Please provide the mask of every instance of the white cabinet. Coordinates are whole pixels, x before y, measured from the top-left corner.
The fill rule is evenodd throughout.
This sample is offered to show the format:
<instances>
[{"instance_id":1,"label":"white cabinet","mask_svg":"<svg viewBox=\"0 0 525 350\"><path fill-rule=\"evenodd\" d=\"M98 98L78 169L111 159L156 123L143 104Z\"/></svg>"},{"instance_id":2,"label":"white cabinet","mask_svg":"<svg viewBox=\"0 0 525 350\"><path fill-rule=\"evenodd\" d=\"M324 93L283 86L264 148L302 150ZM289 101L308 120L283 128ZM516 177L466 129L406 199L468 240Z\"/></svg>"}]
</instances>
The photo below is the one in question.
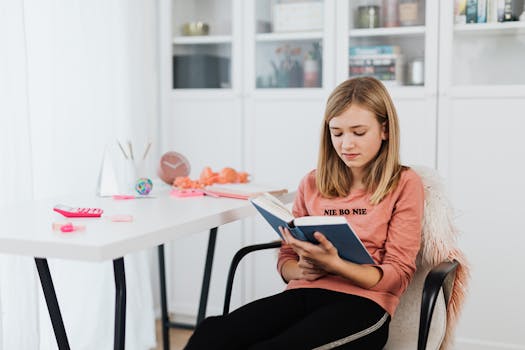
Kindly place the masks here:
<instances>
[{"instance_id":1,"label":"white cabinet","mask_svg":"<svg viewBox=\"0 0 525 350\"><path fill-rule=\"evenodd\" d=\"M305 173L316 166L320 127L327 97L336 85L349 77L352 72L350 50L356 47L379 46L398 47L400 72L386 83L398 111L401 127L401 151L403 163L437 167L446 179L452 198L461 213L462 244L474 266L472 292L469 296L458 334L465 339L460 348L486 341L523 347L517 328L487 336L509 316L516 326L521 321L515 310L525 307L517 296L525 292L523 282L511 291L503 291L520 307L513 309L510 303L503 303L500 311L494 310L495 318L480 318L479 313L494 287L492 277L485 276L494 268L481 259L489 248L479 242L498 234L504 242L517 246L525 244L514 227L520 227L518 217L524 208L517 199L508 200L501 192L519 192L513 198L525 198L524 190L514 187L525 171L519 160L525 158L524 149L517 144L518 131L525 127L522 115L525 108L525 26L523 22L454 25L454 1L406 0L334 0L314 1L296 11L308 14L308 6L322 8L322 20L318 16L290 24L273 22L286 17L286 8L276 15L276 8L286 1L268 0L240 0L204 1L165 0L179 10L161 11L161 60L163 64L163 144L166 149L178 150L190 158L194 177L206 164L216 168L231 166L250 172L253 180L280 183L293 189ZM173 89L172 55L219 55L230 60L229 78L212 87L202 88ZM227 261L214 268L208 314L220 311L227 265L234 249L241 245L275 239L261 220L254 218L226 231L229 235L216 257ZM269 252L252 259L243 268L242 283L233 306L239 303L239 297L250 300L282 289L282 283L274 271L275 255ZM209 36L181 36L180 26L187 21L204 21L211 25ZM174 274L187 285L200 286L200 276L190 276L183 266ZM508 253L503 259L511 275L518 275L518 253ZM195 296L175 294L175 310L178 305L197 304ZM406 6L396 19L385 20L387 6ZM482 203L497 203L493 221ZM378 19L361 9L377 6ZM205 259L201 257L192 264L197 271ZM205 234L194 239L205 242ZM504 285L513 284L502 276ZM498 231L500 219L503 227Z\"/></svg>"},{"instance_id":2,"label":"white cabinet","mask_svg":"<svg viewBox=\"0 0 525 350\"><path fill-rule=\"evenodd\" d=\"M522 274L523 259L521 250L512 248L524 246L525 242L521 230L525 206L522 200L525 196L525 191L521 183L525 170L522 160L525 156L525 148L521 146L521 132L525 127L525 73L522 66L525 61L525 22L484 23L474 24L454 24L454 10L452 2L444 1L440 3L439 99L438 168L446 180L452 201L457 208L458 222L461 233L461 245L470 261L472 268L470 289L457 331L457 349L500 349L525 348L522 332L523 318L517 310L525 310L525 281L512 277ZM483 317L490 314L490 318Z\"/></svg>"},{"instance_id":3,"label":"white cabinet","mask_svg":"<svg viewBox=\"0 0 525 350\"><path fill-rule=\"evenodd\" d=\"M392 28L356 29L351 14L355 9L352 1L344 0L307 1L303 3L268 0L201 0L193 2L171 0L168 4L170 16L161 21L170 33L169 45L163 40L164 87L169 89L164 93L162 133L164 149L182 151L190 160L194 177L207 165L217 168L231 166L250 172L253 181L279 183L293 189L307 172L316 167L320 129L327 97L337 84L348 77L349 48L352 43L377 45L381 43L401 45L408 60L424 59L424 86L407 86L402 82L397 86L389 86L400 114L402 133L403 162L435 166L436 84L436 49L437 23L425 18L418 26ZM275 258L273 253L262 254L245 267L244 299L253 299L263 294L282 289L282 282L274 272ZM227 249L231 251L242 243L264 242L274 238L261 220L246 220L233 234L238 238ZM198 70L199 65L218 65L212 56L230 61L228 74L219 73L224 79L210 78L202 82L202 75L189 74L186 80L173 76L179 71ZM222 306L214 303L224 291L219 282L226 279L226 270L219 271L215 268L213 274L209 308L211 314ZM188 22L205 22L210 26L208 35L183 35L183 25ZM194 297L175 290L173 309L185 311ZM177 280L186 280L189 285L200 286L200 276L191 276L181 267L173 266ZM265 275L271 279L252 278L253 272L262 273L261 265L267 265ZM288 24L286 17L302 13L304 18ZM189 60L183 68L172 60L174 56ZM202 247L206 237L204 233L192 243ZM184 256L185 244L175 250ZM431 4L426 11L434 10Z\"/></svg>"}]
</instances>

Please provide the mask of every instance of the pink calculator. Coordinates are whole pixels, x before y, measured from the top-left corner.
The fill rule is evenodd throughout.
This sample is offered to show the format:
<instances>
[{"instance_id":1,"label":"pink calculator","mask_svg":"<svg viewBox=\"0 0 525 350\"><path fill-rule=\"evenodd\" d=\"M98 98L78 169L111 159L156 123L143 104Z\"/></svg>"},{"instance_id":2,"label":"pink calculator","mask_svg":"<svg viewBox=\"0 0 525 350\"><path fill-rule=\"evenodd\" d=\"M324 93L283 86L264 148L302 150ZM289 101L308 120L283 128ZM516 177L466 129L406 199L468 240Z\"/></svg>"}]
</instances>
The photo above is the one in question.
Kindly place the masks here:
<instances>
[{"instance_id":1,"label":"pink calculator","mask_svg":"<svg viewBox=\"0 0 525 350\"><path fill-rule=\"evenodd\" d=\"M54 206L53 210L67 217L99 217L103 214L103 210L99 208L92 208L72 207L62 204L58 204Z\"/></svg>"}]
</instances>

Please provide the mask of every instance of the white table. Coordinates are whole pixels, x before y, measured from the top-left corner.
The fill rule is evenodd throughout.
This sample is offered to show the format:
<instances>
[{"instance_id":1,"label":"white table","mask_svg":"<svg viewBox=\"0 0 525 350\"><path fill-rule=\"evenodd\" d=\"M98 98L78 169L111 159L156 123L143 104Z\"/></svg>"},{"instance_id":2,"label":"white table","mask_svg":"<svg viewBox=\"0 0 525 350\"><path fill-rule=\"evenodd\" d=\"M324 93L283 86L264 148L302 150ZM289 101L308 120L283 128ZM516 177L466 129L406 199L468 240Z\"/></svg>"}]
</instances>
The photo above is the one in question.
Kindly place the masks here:
<instances>
[{"instance_id":1,"label":"white table","mask_svg":"<svg viewBox=\"0 0 525 350\"><path fill-rule=\"evenodd\" d=\"M204 197L180 198L170 197L167 191L147 199L119 200L97 197L93 195L82 195L27 202L4 208L0 212L0 222L2 226L0 233L0 253L34 256L59 349L70 349L46 258L57 258L90 261L113 260L116 292L114 349L124 349L126 300L126 287L123 255L159 245L159 253L163 252L163 244L182 235L210 230L210 238L199 311L200 318L204 317L217 227L253 215L255 210L248 201L235 199ZM51 209L58 203L81 207L98 207L104 209L104 215L100 218L65 218ZM51 230L52 223L66 221L86 225L86 230L82 232L65 233ZM118 214L128 214L133 216L133 222L113 222L108 218ZM163 295L163 325L168 324L164 282L161 291ZM290 202L294 194L290 193L282 197L284 202ZM168 338L164 328L164 341Z\"/></svg>"}]
</instances>

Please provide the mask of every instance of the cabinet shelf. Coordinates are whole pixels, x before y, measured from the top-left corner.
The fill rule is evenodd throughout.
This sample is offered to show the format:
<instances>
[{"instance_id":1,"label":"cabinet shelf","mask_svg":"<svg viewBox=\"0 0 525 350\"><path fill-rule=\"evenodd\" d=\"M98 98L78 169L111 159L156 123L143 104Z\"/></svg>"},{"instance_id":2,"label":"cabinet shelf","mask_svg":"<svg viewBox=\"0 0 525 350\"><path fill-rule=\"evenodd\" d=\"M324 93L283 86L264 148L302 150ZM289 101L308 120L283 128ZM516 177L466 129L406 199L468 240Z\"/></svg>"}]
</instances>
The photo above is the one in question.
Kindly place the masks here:
<instances>
[{"instance_id":1,"label":"cabinet shelf","mask_svg":"<svg viewBox=\"0 0 525 350\"><path fill-rule=\"evenodd\" d=\"M183 45L204 44L217 44L232 43L232 36L226 35L213 35L211 36L188 36L174 37L172 43L175 45Z\"/></svg>"},{"instance_id":2,"label":"cabinet shelf","mask_svg":"<svg viewBox=\"0 0 525 350\"><path fill-rule=\"evenodd\" d=\"M319 40L323 38L323 32L319 31L314 31L310 32L302 32L280 33L266 33L256 34L255 37L256 41L261 42L291 41L314 40Z\"/></svg>"},{"instance_id":3,"label":"cabinet shelf","mask_svg":"<svg viewBox=\"0 0 525 350\"><path fill-rule=\"evenodd\" d=\"M427 95L427 89L423 86L413 86L408 85L404 86L390 86L392 87L387 86L387 90L389 91L391 95L394 100L419 100L424 99Z\"/></svg>"},{"instance_id":4,"label":"cabinet shelf","mask_svg":"<svg viewBox=\"0 0 525 350\"><path fill-rule=\"evenodd\" d=\"M452 86L449 91L449 96L456 98L485 98L490 99L513 98L521 98L525 97L525 85L521 84L517 84L515 85L462 85Z\"/></svg>"},{"instance_id":5,"label":"cabinet shelf","mask_svg":"<svg viewBox=\"0 0 525 350\"><path fill-rule=\"evenodd\" d=\"M425 26L408 26L406 27L399 27L383 28L361 29L352 29L348 32L350 37L367 37L390 36L402 36L425 35Z\"/></svg>"},{"instance_id":6,"label":"cabinet shelf","mask_svg":"<svg viewBox=\"0 0 525 350\"><path fill-rule=\"evenodd\" d=\"M218 89L214 88L209 88L205 89L171 89L171 97L174 101L181 100L194 100L199 102L197 103L202 103L203 100L223 100L226 98L235 98L239 96L238 92L230 88L227 89L225 88Z\"/></svg>"},{"instance_id":7,"label":"cabinet shelf","mask_svg":"<svg viewBox=\"0 0 525 350\"><path fill-rule=\"evenodd\" d=\"M467 35L488 35L486 34L502 35L525 34L525 22L504 22L502 23L478 23L455 25L454 30L456 34Z\"/></svg>"},{"instance_id":8,"label":"cabinet shelf","mask_svg":"<svg viewBox=\"0 0 525 350\"><path fill-rule=\"evenodd\" d=\"M310 101L316 99L323 101L326 97L326 92L321 88L258 88L252 92L251 96L258 99L277 100L305 100Z\"/></svg>"}]
</instances>

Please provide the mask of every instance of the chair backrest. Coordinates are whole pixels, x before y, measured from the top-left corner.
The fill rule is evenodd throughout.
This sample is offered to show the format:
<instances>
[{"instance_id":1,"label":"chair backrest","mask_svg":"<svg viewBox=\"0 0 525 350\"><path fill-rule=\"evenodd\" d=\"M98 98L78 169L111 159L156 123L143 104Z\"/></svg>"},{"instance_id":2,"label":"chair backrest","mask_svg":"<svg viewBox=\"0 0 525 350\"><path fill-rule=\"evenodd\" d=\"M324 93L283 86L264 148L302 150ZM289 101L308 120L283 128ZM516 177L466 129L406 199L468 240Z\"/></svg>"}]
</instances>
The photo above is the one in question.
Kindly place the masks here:
<instances>
[{"instance_id":1,"label":"chair backrest","mask_svg":"<svg viewBox=\"0 0 525 350\"><path fill-rule=\"evenodd\" d=\"M416 349L418 344L418 335L422 295L425 279L429 271L442 261L454 259L459 260L459 265L455 273L447 279L439 294L434 310L426 349L445 349L451 344L453 331L466 290L468 277L468 265L465 258L458 249L456 241L458 231L454 224L453 210L446 195L443 182L435 170L427 167L416 166L412 167L422 179L425 191L425 197L421 247L417 261L417 269L412 281L401 299L395 314L390 324L389 339L384 349Z\"/></svg>"},{"instance_id":2,"label":"chair backrest","mask_svg":"<svg viewBox=\"0 0 525 350\"><path fill-rule=\"evenodd\" d=\"M389 334L388 341L384 349L389 350L396 350L417 349L418 341L418 334L420 318L421 297L425 278L430 268L419 267L416 272L411 283L401 298L395 314L390 323ZM445 337L447 322L447 309L443 290L442 288L435 305L426 349L439 350Z\"/></svg>"}]
</instances>

